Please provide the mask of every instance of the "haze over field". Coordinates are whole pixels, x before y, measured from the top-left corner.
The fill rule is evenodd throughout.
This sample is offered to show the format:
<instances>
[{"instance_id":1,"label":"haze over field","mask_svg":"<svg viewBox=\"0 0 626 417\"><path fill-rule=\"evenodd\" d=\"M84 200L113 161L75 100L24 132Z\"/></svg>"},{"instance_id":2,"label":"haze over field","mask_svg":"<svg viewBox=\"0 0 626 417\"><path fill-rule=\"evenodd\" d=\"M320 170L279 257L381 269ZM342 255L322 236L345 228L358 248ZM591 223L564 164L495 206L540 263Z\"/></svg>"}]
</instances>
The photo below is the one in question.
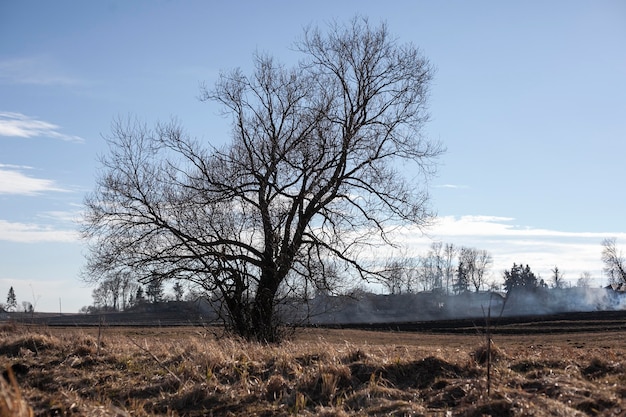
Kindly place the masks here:
<instances>
[{"instance_id":1,"label":"haze over field","mask_svg":"<svg viewBox=\"0 0 626 417\"><path fill-rule=\"evenodd\" d=\"M330 20L347 21L357 13L375 22L384 21L401 42L414 42L437 69L430 96L431 119L425 132L448 148L430 185L433 205L440 217L424 236L419 230L403 229L396 236L417 254L425 252L433 240L486 249L493 255L492 279L501 280L502 271L516 262L528 264L546 280L556 264L571 283L587 270L594 278L592 286L605 285L600 257L602 239L615 236L619 247L626 248L624 190L626 138L626 4L621 1L572 1L505 3L492 1L439 3L416 1L379 2L371 1L296 3L274 1L225 4L215 2L115 1L92 2L11 0L0 3L0 146L0 303L12 285L19 301L33 302L37 311L74 312L91 302L91 289L78 279L85 249L75 229L85 193L93 189L99 155L106 150L101 135L108 133L112 119L132 113L149 124L175 116L192 135L218 145L228 141L229 121L220 116L218 107L197 100L199 83L214 84L220 71L238 67L250 73L254 52L266 52L289 64L297 57L290 47L308 24L324 27Z\"/></svg>"}]
</instances>

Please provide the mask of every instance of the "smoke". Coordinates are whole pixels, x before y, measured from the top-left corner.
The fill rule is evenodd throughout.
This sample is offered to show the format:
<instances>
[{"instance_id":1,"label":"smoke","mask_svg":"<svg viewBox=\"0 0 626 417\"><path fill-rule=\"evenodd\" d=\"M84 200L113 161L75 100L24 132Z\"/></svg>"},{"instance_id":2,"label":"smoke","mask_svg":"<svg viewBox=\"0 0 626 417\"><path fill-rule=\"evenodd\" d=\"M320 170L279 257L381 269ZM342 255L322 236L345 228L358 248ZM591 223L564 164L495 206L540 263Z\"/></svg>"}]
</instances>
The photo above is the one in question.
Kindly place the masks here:
<instances>
[{"instance_id":1,"label":"smoke","mask_svg":"<svg viewBox=\"0 0 626 417\"><path fill-rule=\"evenodd\" d=\"M458 295L447 295L438 292L392 295L386 295L363 293L356 296L319 296L309 302L308 310L310 314L308 321L312 324L341 324L406 322L474 318L483 318L489 308L492 315L514 316L558 314L559 313L622 310L626 310L626 293L603 288L576 288L552 289L540 288L533 291L514 291L505 298L503 294L492 292L468 292Z\"/></svg>"}]
</instances>

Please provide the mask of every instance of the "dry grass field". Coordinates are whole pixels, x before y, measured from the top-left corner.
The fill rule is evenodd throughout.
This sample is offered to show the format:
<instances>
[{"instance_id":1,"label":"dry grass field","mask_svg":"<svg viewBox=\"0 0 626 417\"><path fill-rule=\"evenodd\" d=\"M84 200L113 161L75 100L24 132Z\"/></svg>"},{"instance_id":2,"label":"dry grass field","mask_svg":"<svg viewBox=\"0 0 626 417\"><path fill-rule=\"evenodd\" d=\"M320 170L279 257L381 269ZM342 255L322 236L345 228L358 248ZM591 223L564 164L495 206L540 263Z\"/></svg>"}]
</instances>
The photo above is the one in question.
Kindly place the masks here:
<instances>
[{"instance_id":1,"label":"dry grass field","mask_svg":"<svg viewBox=\"0 0 626 417\"><path fill-rule=\"evenodd\" d=\"M621 330L548 334L495 335L489 393L483 336L476 335L313 329L297 331L292 341L276 346L268 346L217 337L212 330L198 327L156 328L71 328L37 327L6 324L0 328L0 365L11 368L0 380L0 411L1 415L150 416L154 415L217 416L362 416L555 416L626 415L626 332Z\"/></svg>"}]
</instances>

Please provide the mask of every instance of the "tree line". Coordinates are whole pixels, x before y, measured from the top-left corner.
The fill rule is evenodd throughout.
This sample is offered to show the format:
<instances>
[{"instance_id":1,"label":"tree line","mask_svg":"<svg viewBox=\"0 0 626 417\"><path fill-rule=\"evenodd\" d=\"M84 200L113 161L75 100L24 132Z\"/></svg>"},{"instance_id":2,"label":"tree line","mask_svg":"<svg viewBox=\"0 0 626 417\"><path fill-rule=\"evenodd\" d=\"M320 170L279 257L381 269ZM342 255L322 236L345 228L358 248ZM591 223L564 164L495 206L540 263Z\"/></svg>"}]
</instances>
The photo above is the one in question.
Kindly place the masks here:
<instances>
[{"instance_id":1,"label":"tree line","mask_svg":"<svg viewBox=\"0 0 626 417\"><path fill-rule=\"evenodd\" d=\"M402 256L388 259L380 275L380 281L385 289L390 294L413 293L427 291L437 291L447 294L457 294L471 290L478 292L489 288L493 289L496 284L487 280L489 276L488 272L493 263L492 255L488 251L469 247L457 246L451 243L433 242L426 254L414 257Z\"/></svg>"},{"instance_id":2,"label":"tree line","mask_svg":"<svg viewBox=\"0 0 626 417\"><path fill-rule=\"evenodd\" d=\"M146 304L153 304L170 301L194 300L202 296L192 291L186 291L184 286L180 281L176 281L173 285L170 292L166 292L164 281L156 279L149 281L145 286L134 276L128 272L120 273L116 271L112 271L106 278L101 280L92 293L93 304L80 309L80 313L91 313L107 311L122 311L131 309Z\"/></svg>"}]
</instances>

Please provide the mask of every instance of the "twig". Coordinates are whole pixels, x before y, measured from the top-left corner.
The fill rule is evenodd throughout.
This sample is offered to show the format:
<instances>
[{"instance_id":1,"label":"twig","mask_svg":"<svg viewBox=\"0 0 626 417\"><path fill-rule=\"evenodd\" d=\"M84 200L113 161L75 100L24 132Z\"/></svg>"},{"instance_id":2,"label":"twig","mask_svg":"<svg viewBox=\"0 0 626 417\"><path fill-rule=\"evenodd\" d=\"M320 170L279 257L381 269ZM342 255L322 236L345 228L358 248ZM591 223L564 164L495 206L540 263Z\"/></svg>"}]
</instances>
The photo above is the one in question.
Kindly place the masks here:
<instances>
[{"instance_id":1,"label":"twig","mask_svg":"<svg viewBox=\"0 0 626 417\"><path fill-rule=\"evenodd\" d=\"M147 353L155 360L158 365L166 371L173 377L181 384L182 384L182 380L174 373L154 355L151 351L146 348L145 348L140 345L134 340L129 336L126 337L131 341L132 345L133 344L143 351Z\"/></svg>"},{"instance_id":2,"label":"twig","mask_svg":"<svg viewBox=\"0 0 626 417\"><path fill-rule=\"evenodd\" d=\"M103 320L104 320L102 315L100 315L99 318L98 332L97 345L97 354L98 358L100 356L101 342L102 330L103 324Z\"/></svg>"}]
</instances>

